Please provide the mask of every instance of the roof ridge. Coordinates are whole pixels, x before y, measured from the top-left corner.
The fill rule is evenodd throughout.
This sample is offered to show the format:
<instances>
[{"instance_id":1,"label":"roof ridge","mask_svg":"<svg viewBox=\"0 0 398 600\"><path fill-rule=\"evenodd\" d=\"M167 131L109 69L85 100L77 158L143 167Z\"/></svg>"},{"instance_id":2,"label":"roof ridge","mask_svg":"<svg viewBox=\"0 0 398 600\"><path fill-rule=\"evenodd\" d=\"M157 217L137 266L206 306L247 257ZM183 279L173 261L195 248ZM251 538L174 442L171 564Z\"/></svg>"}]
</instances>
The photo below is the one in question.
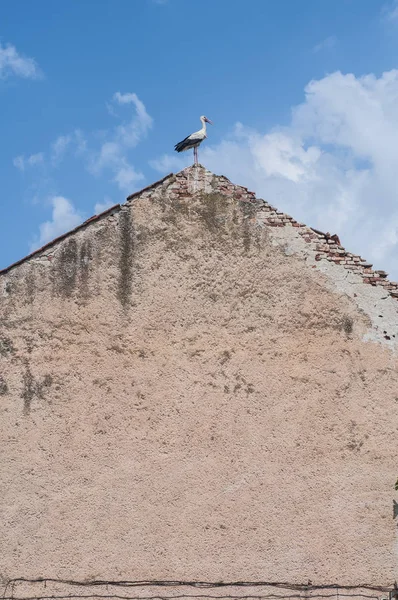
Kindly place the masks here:
<instances>
[{"instance_id":1,"label":"roof ridge","mask_svg":"<svg viewBox=\"0 0 398 600\"><path fill-rule=\"evenodd\" d=\"M387 280L388 273L383 270L373 270L373 264L365 260L359 255L347 251L341 243L338 234L325 233L304 224L298 222L289 215L278 210L263 200L263 209L267 214L260 220L265 224L272 227L282 227L289 225L298 229L298 233L306 243L308 243L315 254L315 261L320 261L325 260L342 266L346 269L361 276L364 282L374 286L381 286L388 291L393 298L398 299L398 282Z\"/></svg>"},{"instance_id":2,"label":"roof ridge","mask_svg":"<svg viewBox=\"0 0 398 600\"><path fill-rule=\"evenodd\" d=\"M5 274L15 267L35 256L71 235L93 223L109 215L119 211L134 198L157 187L172 177L180 181L178 185L173 182L173 188L181 187L177 193L184 195L194 192L188 190L187 184L183 183L184 179L188 180L191 174L195 175L196 184L201 179L205 180L210 176L217 179L219 184L217 188L222 193L231 193L240 201L253 203L257 204L257 219L262 224L271 227L292 227L297 228L297 233L308 245L314 253L315 262L327 261L341 266L345 269L361 276L364 283L384 288L391 297L398 300L398 282L388 280L388 274L382 270L374 270L372 264L358 255L349 252L343 247L337 234L325 233L297 221L289 215L279 210L261 198L257 198L254 192L249 191L247 187L232 183L225 175L216 175L199 164L187 167L175 174L170 173L159 180L128 196L124 204L116 204L101 213L94 215L73 229L61 235L24 257L1 270L0 275Z\"/></svg>"},{"instance_id":3,"label":"roof ridge","mask_svg":"<svg viewBox=\"0 0 398 600\"><path fill-rule=\"evenodd\" d=\"M394 299L398 300L398 282L388 280L388 273L383 270L373 270L373 264L367 261L360 256L348 251L342 245L338 235L323 232L299 222L289 215L279 210L263 199L257 198L254 192L249 191L247 187L232 183L228 178L222 175L217 176L200 165L197 165L203 169L204 175L213 175L220 181L219 190L225 193L233 193L236 198L244 202L251 202L257 204L258 213L267 213L257 218L261 223L272 227L278 227L290 226L297 228L299 236L306 242L314 253L315 261L319 262L323 260L342 266L347 270L362 277L363 282L376 287L382 287ZM177 178L198 167L192 166L178 173ZM243 190L236 194L237 189Z\"/></svg>"},{"instance_id":4,"label":"roof ridge","mask_svg":"<svg viewBox=\"0 0 398 600\"><path fill-rule=\"evenodd\" d=\"M161 184L166 180L174 175L172 172L171 172L161 179L131 194L126 198L126 202L129 202L130 200L144 192L148 191L156 187Z\"/></svg>"},{"instance_id":5,"label":"roof ridge","mask_svg":"<svg viewBox=\"0 0 398 600\"><path fill-rule=\"evenodd\" d=\"M79 230L84 228L93 222L99 220L105 216L112 214L119 211L122 205L116 204L100 213L92 216L85 220L85 221L74 228L55 238L49 242L25 256L4 268L0 270L0 275L5 274L12 269L17 266L23 263L36 255L51 247L55 244L78 231Z\"/></svg>"},{"instance_id":6,"label":"roof ridge","mask_svg":"<svg viewBox=\"0 0 398 600\"><path fill-rule=\"evenodd\" d=\"M47 243L25 256L4 268L0 270L0 275L5 274L15 267L21 264L40 253L69 236L84 228L93 222L97 221L108 215L118 211L133 198L146 191L150 190L163 183L163 182L174 174L172 172L161 179L128 196L125 203L121 204L119 203L114 205L102 212L94 215L90 217L76 227L53 239Z\"/></svg>"}]
</instances>

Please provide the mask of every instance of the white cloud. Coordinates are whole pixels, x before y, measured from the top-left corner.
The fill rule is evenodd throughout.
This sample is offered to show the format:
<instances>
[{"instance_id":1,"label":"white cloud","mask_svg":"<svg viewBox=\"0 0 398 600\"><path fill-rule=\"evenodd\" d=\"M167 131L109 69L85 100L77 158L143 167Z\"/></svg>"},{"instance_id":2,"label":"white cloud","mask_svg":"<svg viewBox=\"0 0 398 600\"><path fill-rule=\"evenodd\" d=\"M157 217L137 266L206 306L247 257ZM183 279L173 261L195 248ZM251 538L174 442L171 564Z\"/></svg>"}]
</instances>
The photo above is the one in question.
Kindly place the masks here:
<instances>
[{"instance_id":1,"label":"white cloud","mask_svg":"<svg viewBox=\"0 0 398 600\"><path fill-rule=\"evenodd\" d=\"M13 159L14 166L28 176L28 168L44 165L40 171L29 169L29 176L33 178L29 188L33 204L37 204L50 195L50 191L58 187L54 179L55 174L65 159L80 159L84 168L93 175L99 177L105 174L121 191L129 193L133 192L138 182L144 179L143 174L135 169L129 159L129 153L147 134L154 121L147 112L144 104L136 94L116 92L112 98L113 116L117 117L117 111L124 113L128 111L128 118L108 130L99 130L86 134L80 129L58 136L50 146L46 154L40 152L26 156L22 154ZM60 195L51 197L52 218L40 225L38 234L31 245L32 251L82 222L83 217L70 200ZM103 202L97 203L94 208L96 213L102 212L114 204L110 199L105 198Z\"/></svg>"},{"instance_id":2,"label":"white cloud","mask_svg":"<svg viewBox=\"0 0 398 600\"><path fill-rule=\"evenodd\" d=\"M91 173L98 176L106 169L110 170L113 174L113 180L123 192L127 192L131 190L134 183L143 179L144 177L142 173L136 171L133 166L129 164L122 146L116 142L106 142L102 144L99 153L95 155L90 164L89 169Z\"/></svg>"},{"instance_id":3,"label":"white cloud","mask_svg":"<svg viewBox=\"0 0 398 600\"><path fill-rule=\"evenodd\" d=\"M66 151L72 140L72 135L60 135L55 141L52 145L52 160L54 164L59 163L63 158Z\"/></svg>"},{"instance_id":4,"label":"white cloud","mask_svg":"<svg viewBox=\"0 0 398 600\"><path fill-rule=\"evenodd\" d=\"M99 150L92 158L90 166L90 170L93 174L98 175L101 173L104 168L111 166L113 167L119 163L121 158L121 153L119 144L112 142L104 142L101 146Z\"/></svg>"},{"instance_id":5,"label":"white cloud","mask_svg":"<svg viewBox=\"0 0 398 600\"><path fill-rule=\"evenodd\" d=\"M136 183L143 180L144 178L143 174L137 171L130 165L127 163L123 166L119 166L117 170L115 175L114 180L118 185L119 189L127 193L132 190Z\"/></svg>"},{"instance_id":6,"label":"white cloud","mask_svg":"<svg viewBox=\"0 0 398 600\"><path fill-rule=\"evenodd\" d=\"M170 155L166 154L161 157L157 159L154 159L149 162L150 166L161 173L167 173L180 170L187 166L192 162L191 158L187 158L187 154L179 156L180 155Z\"/></svg>"},{"instance_id":7,"label":"white cloud","mask_svg":"<svg viewBox=\"0 0 398 600\"><path fill-rule=\"evenodd\" d=\"M43 223L39 226L39 235L31 246L31 251L32 251L75 227L83 222L84 218L74 206L72 202L61 196L56 196L51 198L52 210L52 219Z\"/></svg>"},{"instance_id":8,"label":"white cloud","mask_svg":"<svg viewBox=\"0 0 398 600\"><path fill-rule=\"evenodd\" d=\"M87 149L87 140L84 134L80 129L76 129L74 132L75 145L75 149L76 157L85 153Z\"/></svg>"},{"instance_id":9,"label":"white cloud","mask_svg":"<svg viewBox=\"0 0 398 600\"><path fill-rule=\"evenodd\" d=\"M33 58L25 57L19 54L14 46L9 44L10 45L3 46L0 42L0 79L4 79L12 75L24 78L33 79L37 79L42 77L42 74L36 62Z\"/></svg>"},{"instance_id":10,"label":"white cloud","mask_svg":"<svg viewBox=\"0 0 398 600\"><path fill-rule=\"evenodd\" d=\"M34 154L30 155L30 156L27 161L30 166L36 165L38 164L42 164L44 160L44 154L41 152Z\"/></svg>"},{"instance_id":11,"label":"white cloud","mask_svg":"<svg viewBox=\"0 0 398 600\"><path fill-rule=\"evenodd\" d=\"M68 150L73 149L75 156L79 156L84 154L87 148L87 141L85 136L81 130L77 129L68 135L60 135L51 146L51 161L54 166L58 166L64 158Z\"/></svg>"},{"instance_id":12,"label":"white cloud","mask_svg":"<svg viewBox=\"0 0 398 600\"><path fill-rule=\"evenodd\" d=\"M106 131L95 131L88 135L78 129L70 133L58 136L51 145L48 154L48 161L44 161L44 153L38 153L27 158L22 154L13 159L13 165L21 171L25 171L27 167L46 162L46 169L59 167L66 156L82 159L86 169L94 176L99 177L105 173L110 177L110 181L116 184L123 192L132 193L137 183L144 179L143 174L132 166L129 157L130 151L137 146L147 134L153 124L153 119L148 113L144 104L135 93L126 93L116 92L112 99L111 112L114 117L118 117L117 110L124 111L128 110L129 117L121 123Z\"/></svg>"},{"instance_id":13,"label":"white cloud","mask_svg":"<svg viewBox=\"0 0 398 600\"><path fill-rule=\"evenodd\" d=\"M112 179L124 193L132 190L132 186L137 182L143 180L143 174L136 171L129 161L128 156L128 151L136 146L145 137L152 126L153 120L147 112L145 106L135 93L124 93L116 92L113 97L113 104L108 108L113 116L116 116L115 106L125 106L132 105L133 113L129 119L105 134L105 139L98 151L92 152L88 168L92 174L98 176L105 170L112 172Z\"/></svg>"},{"instance_id":14,"label":"white cloud","mask_svg":"<svg viewBox=\"0 0 398 600\"><path fill-rule=\"evenodd\" d=\"M385 20L389 21L394 22L398 21L398 0L394 0L388 4L384 5L382 9L382 13Z\"/></svg>"},{"instance_id":15,"label":"white cloud","mask_svg":"<svg viewBox=\"0 0 398 600\"><path fill-rule=\"evenodd\" d=\"M41 152L31 155L26 159L24 155L20 155L14 158L13 161L14 166L20 170L20 171L24 171L27 166L34 166L38 165L43 164L44 160L44 153Z\"/></svg>"},{"instance_id":16,"label":"white cloud","mask_svg":"<svg viewBox=\"0 0 398 600\"><path fill-rule=\"evenodd\" d=\"M24 171L25 167L25 160L22 154L13 159L13 165L21 171Z\"/></svg>"},{"instance_id":17,"label":"white cloud","mask_svg":"<svg viewBox=\"0 0 398 600\"><path fill-rule=\"evenodd\" d=\"M94 207L94 210L95 214L99 214L107 210L107 209L112 207L115 203L109 197L105 197L103 202L96 203Z\"/></svg>"},{"instance_id":18,"label":"white cloud","mask_svg":"<svg viewBox=\"0 0 398 600\"><path fill-rule=\"evenodd\" d=\"M153 124L153 120L147 112L145 106L135 93L131 93L121 94L120 92L116 92L113 97L113 101L121 105L131 104L134 106L136 114L126 123L117 127L116 130L116 138L119 142L128 147L135 147L141 139L145 136Z\"/></svg>"},{"instance_id":19,"label":"white cloud","mask_svg":"<svg viewBox=\"0 0 398 600\"><path fill-rule=\"evenodd\" d=\"M313 53L317 53L323 50L329 50L336 46L337 40L338 39L334 36L329 36L317 44L313 47Z\"/></svg>"},{"instance_id":20,"label":"white cloud","mask_svg":"<svg viewBox=\"0 0 398 600\"><path fill-rule=\"evenodd\" d=\"M379 77L368 75L362 77L336 72L317 81L311 81L305 89L305 101L293 109L289 127L279 127L267 132L254 131L238 123L232 134L215 146L206 145L199 149L199 159L209 170L224 174L237 183L248 186L270 202L300 220L318 229L338 233L345 247L375 262L377 268L387 268L393 277L398 278L397 256L398 252L398 211L396 175L398 171L398 70L392 70ZM163 173L180 168L192 162L192 156L184 157L167 155L150 164Z\"/></svg>"}]
</instances>

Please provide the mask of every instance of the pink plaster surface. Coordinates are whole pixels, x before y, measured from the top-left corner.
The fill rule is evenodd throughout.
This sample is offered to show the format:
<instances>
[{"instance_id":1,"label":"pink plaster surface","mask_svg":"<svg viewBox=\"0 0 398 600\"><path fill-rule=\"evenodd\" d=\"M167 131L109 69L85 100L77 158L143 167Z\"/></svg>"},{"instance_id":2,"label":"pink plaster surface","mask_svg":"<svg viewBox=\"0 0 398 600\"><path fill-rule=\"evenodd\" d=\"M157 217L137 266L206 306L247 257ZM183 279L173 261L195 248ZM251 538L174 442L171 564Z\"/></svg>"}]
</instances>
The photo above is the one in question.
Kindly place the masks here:
<instances>
[{"instance_id":1,"label":"pink plaster surface","mask_svg":"<svg viewBox=\"0 0 398 600\"><path fill-rule=\"evenodd\" d=\"M29 259L0 278L0 505L2 524L0 539L0 572L4 581L19 577L85 580L280 581L390 586L398 575L397 528L393 518L394 484L397 475L398 387L397 358L392 348L363 338L375 326L356 300L335 288L331 279L299 255L286 253L268 223L259 227L256 200L246 191L201 169L189 169L132 198L125 206L56 243L50 251Z\"/></svg>"}]
</instances>

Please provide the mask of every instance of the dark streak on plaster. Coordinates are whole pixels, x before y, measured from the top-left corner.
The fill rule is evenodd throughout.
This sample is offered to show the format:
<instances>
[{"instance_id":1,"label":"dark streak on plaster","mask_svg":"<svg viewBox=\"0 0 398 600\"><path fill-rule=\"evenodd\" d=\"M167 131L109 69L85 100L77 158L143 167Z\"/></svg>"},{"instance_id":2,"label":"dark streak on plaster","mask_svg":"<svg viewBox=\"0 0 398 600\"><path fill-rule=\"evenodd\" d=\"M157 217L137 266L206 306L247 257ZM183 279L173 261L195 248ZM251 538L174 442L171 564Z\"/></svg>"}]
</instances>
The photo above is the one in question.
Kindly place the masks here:
<instances>
[{"instance_id":1,"label":"dark streak on plaster","mask_svg":"<svg viewBox=\"0 0 398 600\"><path fill-rule=\"evenodd\" d=\"M27 416L30 414L32 401L35 397L43 400L45 389L51 386L53 382L52 376L48 374L45 375L41 383L35 380L32 374L28 360L25 360L25 371L23 377L23 388L21 396L24 401L23 414Z\"/></svg>"},{"instance_id":2,"label":"dark streak on plaster","mask_svg":"<svg viewBox=\"0 0 398 600\"><path fill-rule=\"evenodd\" d=\"M26 361L25 366L25 372L23 376L23 390L21 396L24 401L24 405L23 410L24 415L28 415L30 413L31 405L32 400L35 394L35 384L34 379L30 370L28 361Z\"/></svg>"},{"instance_id":3,"label":"dark streak on plaster","mask_svg":"<svg viewBox=\"0 0 398 600\"><path fill-rule=\"evenodd\" d=\"M0 378L0 395L6 395L8 392L8 386L5 380L1 375Z\"/></svg>"},{"instance_id":4,"label":"dark streak on plaster","mask_svg":"<svg viewBox=\"0 0 398 600\"><path fill-rule=\"evenodd\" d=\"M128 307L131 299L132 283L132 271L134 252L134 231L129 208L121 211L119 218L119 271L118 292L117 292L119 300L124 308Z\"/></svg>"},{"instance_id":5,"label":"dark streak on plaster","mask_svg":"<svg viewBox=\"0 0 398 600\"><path fill-rule=\"evenodd\" d=\"M92 247L91 241L88 239L83 242L80 248L79 257L80 281L80 289L81 295L85 298L89 297L89 285L88 283L89 279L90 265L93 256Z\"/></svg>"},{"instance_id":6,"label":"dark streak on plaster","mask_svg":"<svg viewBox=\"0 0 398 600\"><path fill-rule=\"evenodd\" d=\"M242 211L243 215L242 228L242 237L243 247L245 252L249 252L251 245L253 232L251 230L250 224L250 220L255 217L256 213L256 207L249 202L240 202L240 207Z\"/></svg>"},{"instance_id":7,"label":"dark streak on plaster","mask_svg":"<svg viewBox=\"0 0 398 600\"><path fill-rule=\"evenodd\" d=\"M55 272L55 281L57 293L65 297L70 297L74 292L76 285L78 262L78 252L77 243L74 238L71 238L66 241L57 257Z\"/></svg>"},{"instance_id":8,"label":"dark streak on plaster","mask_svg":"<svg viewBox=\"0 0 398 600\"><path fill-rule=\"evenodd\" d=\"M25 281L25 291L26 303L28 304L32 304L34 300L35 294L36 285L35 284L35 280L34 276L32 272L31 272L26 276Z\"/></svg>"},{"instance_id":9,"label":"dark streak on plaster","mask_svg":"<svg viewBox=\"0 0 398 600\"><path fill-rule=\"evenodd\" d=\"M228 198L218 193L212 193L208 194L201 194L199 207L196 209L204 224L209 231L214 233L225 227L226 214L228 203Z\"/></svg>"},{"instance_id":10,"label":"dark streak on plaster","mask_svg":"<svg viewBox=\"0 0 398 600\"><path fill-rule=\"evenodd\" d=\"M15 352L14 346L12 340L9 338L5 337L1 337L0 340L0 355L2 356L6 356Z\"/></svg>"}]
</instances>

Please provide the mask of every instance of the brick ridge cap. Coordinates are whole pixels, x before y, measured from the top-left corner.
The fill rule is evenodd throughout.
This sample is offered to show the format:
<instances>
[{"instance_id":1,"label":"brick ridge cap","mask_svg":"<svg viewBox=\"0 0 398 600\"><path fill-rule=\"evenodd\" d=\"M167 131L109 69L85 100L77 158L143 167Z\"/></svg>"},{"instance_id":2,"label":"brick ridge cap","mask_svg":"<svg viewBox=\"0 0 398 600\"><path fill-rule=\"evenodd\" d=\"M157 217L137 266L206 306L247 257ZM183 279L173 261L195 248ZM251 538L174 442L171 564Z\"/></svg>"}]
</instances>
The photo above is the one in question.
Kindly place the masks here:
<instances>
[{"instance_id":1,"label":"brick ridge cap","mask_svg":"<svg viewBox=\"0 0 398 600\"><path fill-rule=\"evenodd\" d=\"M391 298L398 300L398 281L390 281L387 277L387 271L373 269L373 264L359 256L350 252L342 245L338 235L327 232L323 232L306 224L297 222L294 218L273 206L265 200L257 197L254 192L249 191L247 187L232 183L225 175L217 175L206 169L201 165L193 165L176 174L177 177L196 168L200 167L209 175L213 175L221 184L221 193L228 193L228 191L239 190L239 201L249 202L257 205L257 216L264 225L275 227L292 226L297 229L299 236L307 242L317 262L324 260L335 264L349 271L362 277L363 283L376 287L382 287Z\"/></svg>"},{"instance_id":2,"label":"brick ridge cap","mask_svg":"<svg viewBox=\"0 0 398 600\"><path fill-rule=\"evenodd\" d=\"M338 235L327 232L323 232L315 228L299 222L289 215L278 210L263 199L259 199L254 196L256 202L260 204L258 214L262 223L267 226L274 227L278 227L291 226L297 228L298 234L308 245L314 255L315 261L319 262L323 260L333 263L349 271L362 277L363 282L369 285L383 287L390 297L398 300L398 282L388 280L386 271L378 269L373 269L373 264L356 254L350 252L342 245Z\"/></svg>"},{"instance_id":3,"label":"brick ridge cap","mask_svg":"<svg viewBox=\"0 0 398 600\"><path fill-rule=\"evenodd\" d=\"M316 261L326 260L335 263L352 272L362 276L363 282L375 286L382 286L392 298L398 299L398 282L394 282L387 279L387 272L380 270L372 270L373 265L359 256L349 252L343 247L337 234L326 233L296 221L293 217L279 210L263 199L257 198L255 192L249 191L247 187L232 183L226 176L215 174L200 164L189 166L176 173L170 173L159 180L129 195L123 204L116 204L104 211L89 218L76 227L55 238L46 244L8 266L0 270L1 276L47 249L52 247L69 236L103 218L120 211L134 199L144 193L152 190L161 185L171 177L180 178L196 172L213 176L221 183L222 187L221 193L228 193L229 191L240 190L240 201L257 204L258 211L257 215L264 225L275 227L292 226L297 228L298 235L304 239L314 253Z\"/></svg>"}]
</instances>

